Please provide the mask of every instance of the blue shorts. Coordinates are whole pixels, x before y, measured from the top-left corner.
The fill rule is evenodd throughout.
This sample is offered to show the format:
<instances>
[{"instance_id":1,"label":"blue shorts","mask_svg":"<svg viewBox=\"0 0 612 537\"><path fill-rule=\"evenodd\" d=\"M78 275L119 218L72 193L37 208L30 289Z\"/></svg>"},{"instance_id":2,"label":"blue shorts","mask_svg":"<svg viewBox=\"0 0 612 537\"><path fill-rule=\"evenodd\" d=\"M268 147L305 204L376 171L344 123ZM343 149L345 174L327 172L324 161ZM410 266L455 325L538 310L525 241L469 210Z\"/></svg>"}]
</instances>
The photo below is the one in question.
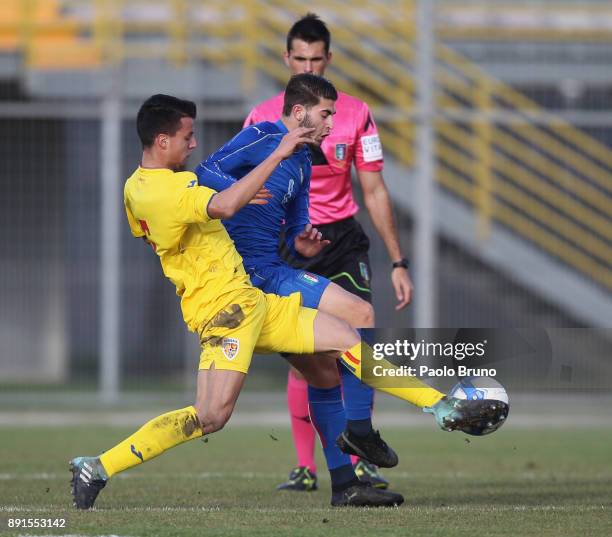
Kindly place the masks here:
<instances>
[{"instance_id":1,"label":"blue shorts","mask_svg":"<svg viewBox=\"0 0 612 537\"><path fill-rule=\"evenodd\" d=\"M321 297L326 288L331 283L327 278L299 269L293 268L287 265L265 265L267 266L249 267L245 267L253 285L266 293L271 293L283 296L288 296L296 291L302 293L302 305L309 308L318 308Z\"/></svg>"}]
</instances>

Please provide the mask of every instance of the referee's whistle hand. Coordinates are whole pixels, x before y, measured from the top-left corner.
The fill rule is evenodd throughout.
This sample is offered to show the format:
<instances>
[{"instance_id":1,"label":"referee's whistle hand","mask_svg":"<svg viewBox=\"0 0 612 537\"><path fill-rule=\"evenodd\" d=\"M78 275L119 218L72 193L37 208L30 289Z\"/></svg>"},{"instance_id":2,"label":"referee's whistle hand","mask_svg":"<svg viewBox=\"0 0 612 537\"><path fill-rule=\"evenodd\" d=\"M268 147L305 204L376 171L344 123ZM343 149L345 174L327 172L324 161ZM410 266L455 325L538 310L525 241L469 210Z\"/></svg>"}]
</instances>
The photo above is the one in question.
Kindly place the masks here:
<instances>
[{"instance_id":1,"label":"referee's whistle hand","mask_svg":"<svg viewBox=\"0 0 612 537\"><path fill-rule=\"evenodd\" d=\"M407 270L403 268L397 268L392 271L391 276L392 282L398 302L394 309L397 311L404 309L412 301L413 285Z\"/></svg>"}]
</instances>

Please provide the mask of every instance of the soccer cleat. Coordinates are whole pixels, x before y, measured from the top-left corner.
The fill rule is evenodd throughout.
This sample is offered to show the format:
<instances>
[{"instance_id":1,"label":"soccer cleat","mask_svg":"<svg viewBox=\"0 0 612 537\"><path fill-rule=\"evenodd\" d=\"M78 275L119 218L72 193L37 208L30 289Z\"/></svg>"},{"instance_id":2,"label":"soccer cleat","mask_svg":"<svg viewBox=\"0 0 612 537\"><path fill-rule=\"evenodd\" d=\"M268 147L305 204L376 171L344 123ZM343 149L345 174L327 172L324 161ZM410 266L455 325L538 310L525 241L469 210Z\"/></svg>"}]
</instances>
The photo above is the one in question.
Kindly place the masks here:
<instances>
[{"instance_id":1,"label":"soccer cleat","mask_svg":"<svg viewBox=\"0 0 612 537\"><path fill-rule=\"evenodd\" d=\"M77 457L69 462L72 474L71 485L71 490L73 498L73 505L79 509L91 509L99 493L106 485L107 479L101 475L104 471L99 461L96 457Z\"/></svg>"},{"instance_id":2,"label":"soccer cleat","mask_svg":"<svg viewBox=\"0 0 612 537\"><path fill-rule=\"evenodd\" d=\"M405 501L401 494L383 490L372 487L370 483L359 482L358 484L353 485L342 491L332 493L331 505L335 507L342 507L351 506L360 507L364 506L377 507L388 507L399 506Z\"/></svg>"},{"instance_id":3,"label":"soccer cleat","mask_svg":"<svg viewBox=\"0 0 612 537\"><path fill-rule=\"evenodd\" d=\"M275 490L306 491L313 491L317 490L317 476L306 467L296 467L290 472L289 479L285 482L277 486Z\"/></svg>"},{"instance_id":4,"label":"soccer cleat","mask_svg":"<svg viewBox=\"0 0 612 537\"><path fill-rule=\"evenodd\" d=\"M376 466L364 460L360 459L354 466L354 470L356 475L361 482L370 483L372 487L379 489L388 489L389 483L378 471Z\"/></svg>"},{"instance_id":5,"label":"soccer cleat","mask_svg":"<svg viewBox=\"0 0 612 537\"><path fill-rule=\"evenodd\" d=\"M468 434L477 435L489 434L499 428L508 415L509 406L502 401L490 400L473 400L461 399L445 396L437 403L431 407L425 407L423 411L434 415L435 420L442 429L446 431L460 430Z\"/></svg>"},{"instance_id":6,"label":"soccer cleat","mask_svg":"<svg viewBox=\"0 0 612 537\"><path fill-rule=\"evenodd\" d=\"M390 468L398 465L398 457L394 450L388 446L384 440L383 441L378 431L371 430L368 435L363 437L355 435L347 429L337 438L336 443L340 450L347 454L356 455L379 467Z\"/></svg>"}]
</instances>

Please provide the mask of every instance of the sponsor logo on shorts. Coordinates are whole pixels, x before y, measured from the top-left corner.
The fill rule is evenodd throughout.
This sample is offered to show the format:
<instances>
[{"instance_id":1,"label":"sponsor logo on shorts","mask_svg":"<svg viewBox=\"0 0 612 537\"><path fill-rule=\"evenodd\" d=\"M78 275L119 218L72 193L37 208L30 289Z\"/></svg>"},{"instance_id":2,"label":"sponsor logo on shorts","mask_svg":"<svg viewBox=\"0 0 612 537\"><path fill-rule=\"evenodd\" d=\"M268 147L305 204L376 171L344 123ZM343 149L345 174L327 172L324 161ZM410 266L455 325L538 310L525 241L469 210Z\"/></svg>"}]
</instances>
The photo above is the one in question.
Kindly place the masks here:
<instances>
[{"instance_id":1,"label":"sponsor logo on shorts","mask_svg":"<svg viewBox=\"0 0 612 537\"><path fill-rule=\"evenodd\" d=\"M227 359L231 361L235 358L239 351L239 339L226 337L222 339L221 346L222 351L224 355Z\"/></svg>"},{"instance_id":2,"label":"sponsor logo on shorts","mask_svg":"<svg viewBox=\"0 0 612 537\"><path fill-rule=\"evenodd\" d=\"M302 272L299 277L303 280L310 285L316 285L319 281L319 279L314 275L310 273L304 272Z\"/></svg>"},{"instance_id":3,"label":"sponsor logo on shorts","mask_svg":"<svg viewBox=\"0 0 612 537\"><path fill-rule=\"evenodd\" d=\"M342 161L346 159L347 151L347 144L343 143L339 144L335 144L335 155L336 159Z\"/></svg>"},{"instance_id":4,"label":"sponsor logo on shorts","mask_svg":"<svg viewBox=\"0 0 612 537\"><path fill-rule=\"evenodd\" d=\"M367 282L371 279L370 278L367 264L363 262L359 262L359 269L363 280Z\"/></svg>"}]
</instances>

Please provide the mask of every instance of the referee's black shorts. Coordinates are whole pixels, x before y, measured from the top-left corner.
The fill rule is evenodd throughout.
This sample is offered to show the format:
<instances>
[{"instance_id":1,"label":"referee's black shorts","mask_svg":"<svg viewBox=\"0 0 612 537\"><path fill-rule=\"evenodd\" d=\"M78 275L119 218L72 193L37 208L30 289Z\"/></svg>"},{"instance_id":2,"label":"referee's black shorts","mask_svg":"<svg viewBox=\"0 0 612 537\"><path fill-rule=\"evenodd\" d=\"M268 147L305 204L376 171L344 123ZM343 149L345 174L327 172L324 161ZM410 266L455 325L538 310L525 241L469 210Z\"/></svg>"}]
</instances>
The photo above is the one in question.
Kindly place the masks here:
<instances>
[{"instance_id":1,"label":"referee's black shorts","mask_svg":"<svg viewBox=\"0 0 612 537\"><path fill-rule=\"evenodd\" d=\"M318 256L301 261L295 260L283 246L281 249L281 256L293 267L303 269L328 278L348 291L371 303L371 272L368 252L370 243L360 224L352 217L329 224L324 224L315 226L322 234L323 238L332 241Z\"/></svg>"}]
</instances>

